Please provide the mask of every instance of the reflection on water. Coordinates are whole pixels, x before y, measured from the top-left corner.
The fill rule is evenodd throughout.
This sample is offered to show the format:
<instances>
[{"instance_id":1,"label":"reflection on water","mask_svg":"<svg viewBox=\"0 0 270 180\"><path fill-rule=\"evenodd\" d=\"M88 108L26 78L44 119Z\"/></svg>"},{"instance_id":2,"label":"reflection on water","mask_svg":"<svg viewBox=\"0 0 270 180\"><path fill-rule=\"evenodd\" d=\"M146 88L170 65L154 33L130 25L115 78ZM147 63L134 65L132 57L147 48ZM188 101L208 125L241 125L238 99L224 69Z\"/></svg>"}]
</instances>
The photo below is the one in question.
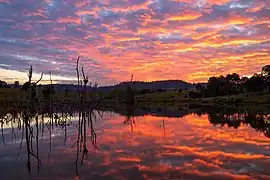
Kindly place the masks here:
<instances>
[{"instance_id":1,"label":"reflection on water","mask_svg":"<svg viewBox=\"0 0 270 180\"><path fill-rule=\"evenodd\" d=\"M156 111L136 108L122 108L120 112L114 108L102 113L98 112L55 114L49 117L42 115L31 118L28 125L23 120L23 113L12 113L1 115L0 120L1 129L0 152L0 165L1 179L113 179L223 179L246 179L250 178L261 179L270 179L270 173L268 169L270 163L270 117L268 113L262 112L237 111L227 110L200 109L189 111L171 111L160 109Z\"/></svg>"}]
</instances>

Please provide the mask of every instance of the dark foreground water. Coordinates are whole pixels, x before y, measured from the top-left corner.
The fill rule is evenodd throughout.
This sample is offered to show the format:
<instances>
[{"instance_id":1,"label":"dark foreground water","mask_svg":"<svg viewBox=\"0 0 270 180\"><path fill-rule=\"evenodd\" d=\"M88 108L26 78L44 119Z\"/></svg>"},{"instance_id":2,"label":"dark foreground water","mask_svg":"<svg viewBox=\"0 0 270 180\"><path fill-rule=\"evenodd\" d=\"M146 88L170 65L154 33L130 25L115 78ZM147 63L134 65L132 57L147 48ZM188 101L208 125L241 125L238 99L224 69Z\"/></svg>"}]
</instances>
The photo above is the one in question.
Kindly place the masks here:
<instances>
[{"instance_id":1,"label":"dark foreground water","mask_svg":"<svg viewBox=\"0 0 270 180\"><path fill-rule=\"evenodd\" d=\"M186 114L179 117L166 117L159 115L125 116L105 111L102 118L97 115L92 126L86 123L86 130L78 134L83 138L82 147L77 146L78 132L78 117L74 116L68 120L67 126L57 125L50 129L47 122L48 118L43 119L45 123L38 124L38 133L33 121L33 137L30 147L41 162L39 166L36 158L30 155L30 161L28 161L28 152L25 138L25 130L18 130L18 121L3 123L0 144L0 180L35 179L131 179L137 180L142 179L270 179L270 157L269 116L265 114L232 113L225 115L204 113L199 115L195 114ZM93 129L96 134L96 141L93 137ZM22 134L24 134L23 142L21 144ZM83 144L88 151L84 150Z\"/></svg>"}]
</instances>

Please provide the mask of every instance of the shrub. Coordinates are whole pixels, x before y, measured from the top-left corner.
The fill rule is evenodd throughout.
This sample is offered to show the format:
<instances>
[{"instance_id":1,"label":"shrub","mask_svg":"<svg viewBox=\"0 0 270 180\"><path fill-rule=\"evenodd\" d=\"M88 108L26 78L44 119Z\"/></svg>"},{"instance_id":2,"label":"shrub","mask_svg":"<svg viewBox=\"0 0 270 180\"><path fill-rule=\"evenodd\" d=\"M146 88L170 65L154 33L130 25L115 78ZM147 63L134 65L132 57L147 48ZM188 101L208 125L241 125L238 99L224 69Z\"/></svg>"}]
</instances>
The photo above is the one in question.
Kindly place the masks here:
<instances>
[{"instance_id":1,"label":"shrub","mask_svg":"<svg viewBox=\"0 0 270 180\"><path fill-rule=\"evenodd\" d=\"M202 96L202 94L192 91L188 91L190 92L188 94L190 98L201 98Z\"/></svg>"}]
</instances>

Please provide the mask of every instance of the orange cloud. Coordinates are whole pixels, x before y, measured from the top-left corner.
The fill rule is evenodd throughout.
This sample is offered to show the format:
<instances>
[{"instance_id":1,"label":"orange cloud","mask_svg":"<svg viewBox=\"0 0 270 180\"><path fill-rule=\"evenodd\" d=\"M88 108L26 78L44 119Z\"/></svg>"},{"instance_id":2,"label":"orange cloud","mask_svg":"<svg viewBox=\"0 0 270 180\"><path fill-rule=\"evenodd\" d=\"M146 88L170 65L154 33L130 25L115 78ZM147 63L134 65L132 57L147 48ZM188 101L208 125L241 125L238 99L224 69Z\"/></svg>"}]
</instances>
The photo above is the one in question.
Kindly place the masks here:
<instances>
[{"instance_id":1,"label":"orange cloud","mask_svg":"<svg viewBox=\"0 0 270 180\"><path fill-rule=\"evenodd\" d=\"M167 2L147 0L139 1L128 1L108 0L100 2L92 1L62 1L56 2L48 0L31 2L27 1L18 6L15 2L2 0L3 6L6 10L1 12L0 25L0 47L5 63L1 63L3 67L15 70L25 67L27 63L25 59L17 60L20 66L9 58L13 54L39 57L51 60L55 58L66 65L61 72L63 77L70 77L72 72L63 70L67 68L72 69L78 55L83 55L82 62L87 68L93 79L100 81L101 85L113 84L127 79L128 74L135 74L136 80L182 79L193 82L208 80L209 76L230 73L237 70L240 75L245 75L260 71L261 67L270 63L268 51L269 47L269 18L267 9L269 9L268 1L257 0L247 5L234 8L229 7L233 2L226 0L217 1L213 0L198 1L178 0L171 0ZM50 65L43 62L36 62L36 68L39 72ZM18 8L14 10L13 6Z\"/></svg>"},{"instance_id":2,"label":"orange cloud","mask_svg":"<svg viewBox=\"0 0 270 180\"><path fill-rule=\"evenodd\" d=\"M71 23L80 24L81 23L81 19L80 18L72 17L67 17L63 18L58 18L57 21L59 23Z\"/></svg>"},{"instance_id":3,"label":"orange cloud","mask_svg":"<svg viewBox=\"0 0 270 180\"><path fill-rule=\"evenodd\" d=\"M167 19L170 21L184 21L193 20L198 18L202 16L202 14L201 13L196 11L192 12L185 11L183 12L180 13L182 14L171 16Z\"/></svg>"}]
</instances>

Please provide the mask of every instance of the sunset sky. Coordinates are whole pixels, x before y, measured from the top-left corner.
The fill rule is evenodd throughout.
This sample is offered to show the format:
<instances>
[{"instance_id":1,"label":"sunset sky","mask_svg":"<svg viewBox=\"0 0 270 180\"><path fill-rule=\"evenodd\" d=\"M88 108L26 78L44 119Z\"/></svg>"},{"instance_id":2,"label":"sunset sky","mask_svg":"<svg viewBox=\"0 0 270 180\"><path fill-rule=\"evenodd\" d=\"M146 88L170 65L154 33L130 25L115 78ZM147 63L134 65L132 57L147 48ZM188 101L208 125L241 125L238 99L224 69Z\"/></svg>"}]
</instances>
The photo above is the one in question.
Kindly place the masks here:
<instances>
[{"instance_id":1,"label":"sunset sky","mask_svg":"<svg viewBox=\"0 0 270 180\"><path fill-rule=\"evenodd\" d=\"M263 66L270 63L270 0L0 0L0 79L11 83L18 79L21 83L27 79L26 73L29 65L33 65L35 78L38 79L38 73L44 72L47 81L49 72L52 71L54 83L72 83L76 75L75 69L77 56L81 55L81 63L92 81L97 81L102 85L107 85L129 80L131 74L134 74L134 80L148 81L170 79L180 79L192 82L199 82L206 81L211 76L236 72L242 75L251 75L260 71Z\"/></svg>"}]
</instances>

